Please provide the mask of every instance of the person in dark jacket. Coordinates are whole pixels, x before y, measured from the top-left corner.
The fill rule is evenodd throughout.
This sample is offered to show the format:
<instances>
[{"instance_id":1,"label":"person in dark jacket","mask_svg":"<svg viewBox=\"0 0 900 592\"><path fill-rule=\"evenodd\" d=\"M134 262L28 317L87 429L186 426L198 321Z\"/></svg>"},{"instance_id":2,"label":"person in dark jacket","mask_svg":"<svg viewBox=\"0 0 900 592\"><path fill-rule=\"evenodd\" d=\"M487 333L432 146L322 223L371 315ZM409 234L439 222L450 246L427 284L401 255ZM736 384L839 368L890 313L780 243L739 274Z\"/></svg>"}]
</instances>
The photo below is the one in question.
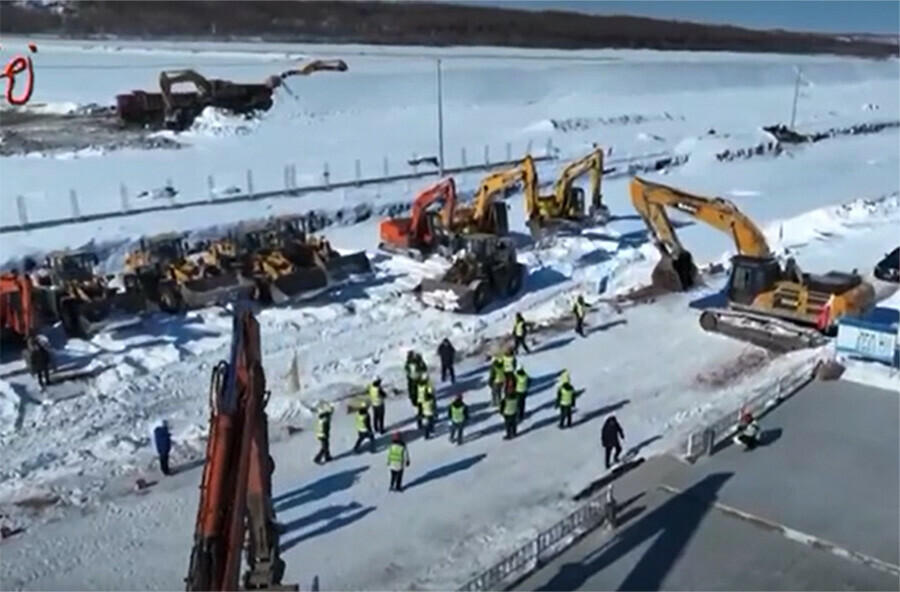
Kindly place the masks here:
<instances>
[{"instance_id":1,"label":"person in dark jacket","mask_svg":"<svg viewBox=\"0 0 900 592\"><path fill-rule=\"evenodd\" d=\"M446 382L449 377L451 383L455 383L455 372L454 367L456 352L454 347L448 338L444 338L437 350L441 365L441 381Z\"/></svg>"},{"instance_id":2,"label":"person in dark jacket","mask_svg":"<svg viewBox=\"0 0 900 592\"><path fill-rule=\"evenodd\" d=\"M603 423L601 434L601 441L605 451L605 465L608 470L611 466L610 460L613 455L613 463L618 463L622 450L620 439L624 439L624 432L616 417L612 415Z\"/></svg>"},{"instance_id":3,"label":"person in dark jacket","mask_svg":"<svg viewBox=\"0 0 900 592\"><path fill-rule=\"evenodd\" d=\"M28 349L30 372L35 376L42 391L46 389L50 384L50 376L51 358L50 353L46 346L34 337L29 337L27 345Z\"/></svg>"},{"instance_id":4,"label":"person in dark jacket","mask_svg":"<svg viewBox=\"0 0 900 592\"><path fill-rule=\"evenodd\" d=\"M158 455L161 472L167 476L171 474L169 463L169 457L171 446L171 438L167 420L162 420L153 428L153 435L155 447Z\"/></svg>"},{"instance_id":5,"label":"person in dark jacket","mask_svg":"<svg viewBox=\"0 0 900 592\"><path fill-rule=\"evenodd\" d=\"M314 458L314 463L319 464L327 463L333 459L330 453L330 431L331 421L334 410L333 406L323 401L318 407L316 427L316 437L321 447Z\"/></svg>"}]
</instances>

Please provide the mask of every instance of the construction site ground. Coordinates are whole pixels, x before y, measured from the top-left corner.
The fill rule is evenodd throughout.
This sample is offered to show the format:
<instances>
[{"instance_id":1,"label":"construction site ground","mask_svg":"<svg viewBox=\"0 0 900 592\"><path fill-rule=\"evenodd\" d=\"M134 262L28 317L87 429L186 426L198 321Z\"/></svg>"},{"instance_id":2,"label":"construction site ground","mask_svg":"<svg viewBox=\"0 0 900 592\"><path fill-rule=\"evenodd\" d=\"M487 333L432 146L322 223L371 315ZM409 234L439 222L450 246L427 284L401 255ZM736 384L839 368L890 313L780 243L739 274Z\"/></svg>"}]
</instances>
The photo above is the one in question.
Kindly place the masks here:
<instances>
[{"instance_id":1,"label":"construction site ground","mask_svg":"<svg viewBox=\"0 0 900 592\"><path fill-rule=\"evenodd\" d=\"M621 504L619 526L614 532L602 528L591 533L515 587L524 590L672 590L695 589L718 590L898 590L899 475L898 393L844 381L813 382L761 421L761 446L751 452L730 444L692 466L667 455L651 459L615 483L615 498Z\"/></svg>"},{"instance_id":2,"label":"construction site ground","mask_svg":"<svg viewBox=\"0 0 900 592\"><path fill-rule=\"evenodd\" d=\"M0 114L0 156L11 156L38 153L50 154L86 150L110 151L127 148L147 149L168 148L173 149L182 148L183 144L155 134L155 130L132 126L126 126L120 122L110 108L94 107L78 107L70 113L49 113L25 109L4 109Z\"/></svg>"}]
</instances>

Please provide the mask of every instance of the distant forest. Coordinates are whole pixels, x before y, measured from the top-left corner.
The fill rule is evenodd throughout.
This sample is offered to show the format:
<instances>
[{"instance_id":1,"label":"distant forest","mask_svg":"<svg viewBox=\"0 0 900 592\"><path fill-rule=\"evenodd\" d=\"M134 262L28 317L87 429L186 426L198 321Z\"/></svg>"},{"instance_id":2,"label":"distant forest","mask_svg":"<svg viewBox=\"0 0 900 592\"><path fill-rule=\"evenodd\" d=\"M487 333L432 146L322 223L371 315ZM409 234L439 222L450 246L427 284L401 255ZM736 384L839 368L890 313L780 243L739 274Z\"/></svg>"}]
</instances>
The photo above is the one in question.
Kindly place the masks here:
<instances>
[{"instance_id":1,"label":"distant forest","mask_svg":"<svg viewBox=\"0 0 900 592\"><path fill-rule=\"evenodd\" d=\"M68 37L103 37L214 40L258 39L275 42L314 42L444 46L496 46L569 49L612 48L854 55L879 58L898 55L898 45L865 37L753 30L731 26L709 25L625 16L599 16L557 11L532 11L423 2L253 1L99 1L81 0L43 8L0 1L0 34L41 34Z\"/></svg>"}]
</instances>

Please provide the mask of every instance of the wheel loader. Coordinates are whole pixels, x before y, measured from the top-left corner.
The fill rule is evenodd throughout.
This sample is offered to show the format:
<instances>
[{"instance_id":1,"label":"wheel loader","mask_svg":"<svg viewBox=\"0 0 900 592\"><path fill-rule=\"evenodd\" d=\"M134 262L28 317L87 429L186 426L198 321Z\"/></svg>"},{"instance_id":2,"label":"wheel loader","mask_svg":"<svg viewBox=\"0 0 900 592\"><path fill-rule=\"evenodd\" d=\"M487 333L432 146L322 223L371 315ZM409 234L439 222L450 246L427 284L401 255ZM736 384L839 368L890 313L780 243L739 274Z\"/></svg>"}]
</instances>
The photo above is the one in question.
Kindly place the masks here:
<instances>
[{"instance_id":1,"label":"wheel loader","mask_svg":"<svg viewBox=\"0 0 900 592\"><path fill-rule=\"evenodd\" d=\"M517 261L516 247L512 239L491 234L470 234L463 237L464 250L457 254L455 261L441 279L425 279L415 290L426 304L463 313L478 313L495 300L516 295L521 289L526 275L526 267Z\"/></svg>"},{"instance_id":2,"label":"wheel loader","mask_svg":"<svg viewBox=\"0 0 900 592\"><path fill-rule=\"evenodd\" d=\"M720 296L722 305L706 308L698 319L703 330L721 333L778 351L786 351L819 345L835 326L837 319L845 315L860 315L875 304L875 288L855 272L830 271L823 275L802 272L792 258L782 265L770 249L761 230L730 201L720 198L706 198L635 177L631 182L630 191L633 205L646 224L650 234L661 254L661 259L650 276L654 285L664 292L689 290L698 282L699 274L691 255L682 245L665 208L673 208L732 236L738 253L732 257L730 276Z\"/></svg>"},{"instance_id":3,"label":"wheel loader","mask_svg":"<svg viewBox=\"0 0 900 592\"><path fill-rule=\"evenodd\" d=\"M183 233L167 233L141 239L138 248L126 256L123 278L129 309L135 312L156 309L171 313L177 313L187 309L199 308L249 297L253 290L253 282L242 277L222 264L216 251L209 248L191 249Z\"/></svg>"},{"instance_id":4,"label":"wheel loader","mask_svg":"<svg viewBox=\"0 0 900 592\"><path fill-rule=\"evenodd\" d=\"M235 229L228 238L215 244L213 250L228 257L234 256L231 268L254 284L254 298L266 304L279 304L313 297L352 275L370 273L371 266L364 251L345 256L333 251L327 241L308 234L309 218L285 215L262 222L244 224Z\"/></svg>"},{"instance_id":5,"label":"wheel loader","mask_svg":"<svg viewBox=\"0 0 900 592\"><path fill-rule=\"evenodd\" d=\"M94 272L99 262L97 255L89 250L73 251L56 251L47 255L43 267L33 272L34 282L33 296L36 312L47 322L59 321L68 337L85 338L101 330L107 323L112 313L122 305L122 296L116 288L110 287L106 277Z\"/></svg>"}]
</instances>

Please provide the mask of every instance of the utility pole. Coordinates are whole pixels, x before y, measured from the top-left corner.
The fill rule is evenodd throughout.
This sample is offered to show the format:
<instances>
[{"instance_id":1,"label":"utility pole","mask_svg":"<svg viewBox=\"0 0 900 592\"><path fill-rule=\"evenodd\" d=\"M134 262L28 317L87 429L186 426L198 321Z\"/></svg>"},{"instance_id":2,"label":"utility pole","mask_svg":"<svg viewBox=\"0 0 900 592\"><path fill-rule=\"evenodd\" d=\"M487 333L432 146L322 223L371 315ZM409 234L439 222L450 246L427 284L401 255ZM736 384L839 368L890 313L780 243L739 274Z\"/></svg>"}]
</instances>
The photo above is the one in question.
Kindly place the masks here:
<instances>
[{"instance_id":1,"label":"utility pole","mask_svg":"<svg viewBox=\"0 0 900 592\"><path fill-rule=\"evenodd\" d=\"M437 100L438 132L438 145L439 153L438 157L439 163L439 175L444 176L444 154L443 131L442 89L441 59L437 59L436 65L437 67Z\"/></svg>"},{"instance_id":2,"label":"utility pole","mask_svg":"<svg viewBox=\"0 0 900 592\"><path fill-rule=\"evenodd\" d=\"M801 79L801 68L795 66L796 75L795 86L793 100L791 119L789 128L792 130L794 129L797 107L798 102Z\"/></svg>"}]
</instances>

